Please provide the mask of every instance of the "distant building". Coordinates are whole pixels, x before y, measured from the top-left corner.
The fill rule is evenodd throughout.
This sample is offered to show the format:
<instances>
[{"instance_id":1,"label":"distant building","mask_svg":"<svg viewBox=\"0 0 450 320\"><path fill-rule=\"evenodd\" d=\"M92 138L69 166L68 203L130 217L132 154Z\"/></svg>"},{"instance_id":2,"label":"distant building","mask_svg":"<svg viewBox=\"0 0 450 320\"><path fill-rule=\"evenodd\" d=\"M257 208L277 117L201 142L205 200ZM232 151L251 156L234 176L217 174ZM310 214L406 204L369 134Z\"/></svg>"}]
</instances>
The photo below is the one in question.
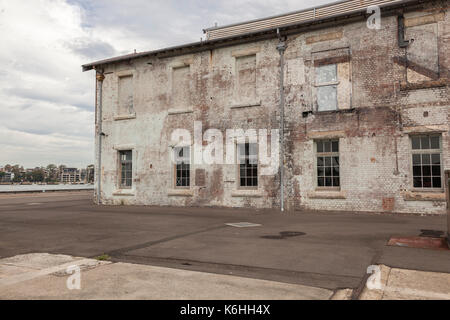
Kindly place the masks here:
<instances>
[{"instance_id":1,"label":"distant building","mask_svg":"<svg viewBox=\"0 0 450 320\"><path fill-rule=\"evenodd\" d=\"M63 168L60 173L60 182L63 183L77 183L81 181L81 174L79 169L75 168Z\"/></svg>"},{"instance_id":2,"label":"distant building","mask_svg":"<svg viewBox=\"0 0 450 320\"><path fill-rule=\"evenodd\" d=\"M94 183L95 175L94 165L89 165L86 170L87 171L86 182L87 183Z\"/></svg>"},{"instance_id":3,"label":"distant building","mask_svg":"<svg viewBox=\"0 0 450 320\"><path fill-rule=\"evenodd\" d=\"M80 169L80 180L82 183L86 183L87 173L87 169Z\"/></svg>"},{"instance_id":4,"label":"distant building","mask_svg":"<svg viewBox=\"0 0 450 320\"><path fill-rule=\"evenodd\" d=\"M15 174L14 176L14 173L10 172L5 172L5 174L2 179L2 182L11 182L14 178Z\"/></svg>"}]
</instances>

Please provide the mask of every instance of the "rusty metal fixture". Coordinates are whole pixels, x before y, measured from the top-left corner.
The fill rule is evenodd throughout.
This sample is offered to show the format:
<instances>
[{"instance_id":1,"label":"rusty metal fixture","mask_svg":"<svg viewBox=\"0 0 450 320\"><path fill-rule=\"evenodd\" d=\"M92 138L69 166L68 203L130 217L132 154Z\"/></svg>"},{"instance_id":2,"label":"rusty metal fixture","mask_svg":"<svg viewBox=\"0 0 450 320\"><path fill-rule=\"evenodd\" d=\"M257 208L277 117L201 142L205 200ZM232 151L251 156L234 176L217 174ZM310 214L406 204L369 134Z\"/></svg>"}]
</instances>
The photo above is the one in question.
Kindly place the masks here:
<instances>
[{"instance_id":1,"label":"rusty metal fixture","mask_svg":"<svg viewBox=\"0 0 450 320\"><path fill-rule=\"evenodd\" d=\"M104 81L105 77L103 73L97 73L96 77L97 81L102 82Z\"/></svg>"}]
</instances>

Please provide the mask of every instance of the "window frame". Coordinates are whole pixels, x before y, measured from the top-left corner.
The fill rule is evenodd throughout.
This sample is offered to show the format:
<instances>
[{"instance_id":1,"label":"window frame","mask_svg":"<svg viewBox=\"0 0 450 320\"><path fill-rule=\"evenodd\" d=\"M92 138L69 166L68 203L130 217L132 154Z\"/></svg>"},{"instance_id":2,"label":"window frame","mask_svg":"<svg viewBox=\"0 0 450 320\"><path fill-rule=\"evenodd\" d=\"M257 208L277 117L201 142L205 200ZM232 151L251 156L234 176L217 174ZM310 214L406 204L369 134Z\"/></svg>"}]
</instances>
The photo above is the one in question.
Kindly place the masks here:
<instances>
[{"instance_id":1,"label":"window frame","mask_svg":"<svg viewBox=\"0 0 450 320\"><path fill-rule=\"evenodd\" d=\"M338 91L338 87L340 83L339 79L338 70L338 63L330 63L332 64L327 64L314 67L314 71L315 83L314 85L315 89L316 111L319 112L324 112L337 111L339 110ZM336 108L334 109L324 110L320 110L318 94L319 88L323 88L324 87L335 87L336 95ZM336 79L335 81L325 82L320 83L318 80L317 72L319 68L320 68L324 67L332 65L333 65L335 69L336 75Z\"/></svg>"},{"instance_id":2,"label":"window frame","mask_svg":"<svg viewBox=\"0 0 450 320\"><path fill-rule=\"evenodd\" d=\"M173 188L177 190L187 190L191 189L192 185L192 149L190 145L183 145L185 146L180 146L172 148L172 154L174 163L172 164L173 176ZM189 173L189 177L188 181L189 185L187 186L177 186L177 177L178 171L177 166L179 165L176 161L176 154L175 154L177 149L185 149L183 148L188 148L189 152L189 158L188 156L189 162L189 169L187 170ZM182 158L186 159L184 156Z\"/></svg>"},{"instance_id":3,"label":"window frame","mask_svg":"<svg viewBox=\"0 0 450 320\"><path fill-rule=\"evenodd\" d=\"M443 192L445 184L444 174L443 153L443 138L441 133L420 133L416 134L409 134L410 154L410 165L411 181L411 185L412 191L419 192ZM414 182L415 175L414 174L414 155L420 154L418 155L429 154L431 155L439 153L440 157L440 170L441 188L433 188L435 187L427 188L423 187L423 171L421 175L422 181L422 187L415 187ZM430 140L433 137L439 137L439 149L431 149L431 143L430 145L430 149L413 149L413 138L422 138L427 136ZM431 171L431 182L435 176L432 173L432 163L430 163ZM422 159L421 162L421 169L422 167Z\"/></svg>"},{"instance_id":4,"label":"window frame","mask_svg":"<svg viewBox=\"0 0 450 320\"><path fill-rule=\"evenodd\" d=\"M253 142L247 141L245 142L236 142L235 147L236 145L236 155L237 171L236 176L237 174L237 189L240 190L258 190L260 186L260 174L259 153L259 146L257 142ZM256 146L256 157L257 161L256 166L257 173L256 178L256 186L242 186L241 183L241 168L239 148L240 145L247 145L245 144L251 145L253 145L252 144ZM250 160L250 145L249 147L249 155L243 157L248 157Z\"/></svg>"},{"instance_id":5,"label":"window frame","mask_svg":"<svg viewBox=\"0 0 450 320\"><path fill-rule=\"evenodd\" d=\"M129 150L119 150L117 151L118 155L119 172L118 177L118 185L120 190L129 190L134 188L133 179L133 150L131 149L127 149ZM122 180L123 167L124 163L126 164L131 163L131 170L129 170L131 174L130 180L132 185L128 186L123 184ZM129 152L131 155L131 160L122 160L122 155Z\"/></svg>"},{"instance_id":6,"label":"window frame","mask_svg":"<svg viewBox=\"0 0 450 320\"><path fill-rule=\"evenodd\" d=\"M341 163L340 153L341 149L340 138L326 138L324 139L316 139L313 141L314 145L314 174L315 186L317 191L341 191L342 187ZM318 157L338 157L339 161L339 166L338 164L339 172L339 186L319 186L319 180L318 182L319 177L318 172ZM327 142L327 141L331 143L331 152L318 152L317 143L320 142ZM333 153L332 144L333 142L338 142L338 151ZM325 174L323 178L327 177ZM333 178L333 175L330 176ZM334 184L333 182L332 180L332 184Z\"/></svg>"}]
</instances>

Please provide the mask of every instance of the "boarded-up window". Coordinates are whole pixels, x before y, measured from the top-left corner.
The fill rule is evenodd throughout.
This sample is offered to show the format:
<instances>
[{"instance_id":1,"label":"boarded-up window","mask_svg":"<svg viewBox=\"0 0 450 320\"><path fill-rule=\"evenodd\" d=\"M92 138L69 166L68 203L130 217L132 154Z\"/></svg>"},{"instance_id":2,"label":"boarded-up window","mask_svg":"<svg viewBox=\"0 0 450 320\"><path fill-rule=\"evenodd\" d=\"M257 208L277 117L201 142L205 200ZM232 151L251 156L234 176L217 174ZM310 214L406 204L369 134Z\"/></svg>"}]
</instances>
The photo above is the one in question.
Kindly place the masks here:
<instances>
[{"instance_id":1,"label":"boarded-up window","mask_svg":"<svg viewBox=\"0 0 450 320\"><path fill-rule=\"evenodd\" d=\"M245 56L236 58L236 100L240 102L253 101L256 97L256 55Z\"/></svg>"},{"instance_id":2,"label":"boarded-up window","mask_svg":"<svg viewBox=\"0 0 450 320\"><path fill-rule=\"evenodd\" d=\"M183 67L173 68L172 100L174 107L189 107L191 104L191 97L190 82L191 78L190 73L190 66Z\"/></svg>"},{"instance_id":3,"label":"boarded-up window","mask_svg":"<svg viewBox=\"0 0 450 320\"><path fill-rule=\"evenodd\" d=\"M406 39L411 39L410 44L407 48L408 72L407 71L408 82L414 83L432 80L436 80L438 78L439 70L438 45L438 41L437 37L438 33L438 26L436 22L431 24L408 27L406 28L405 35Z\"/></svg>"},{"instance_id":4,"label":"boarded-up window","mask_svg":"<svg viewBox=\"0 0 450 320\"><path fill-rule=\"evenodd\" d=\"M127 75L129 76L125 76L119 77L119 93L118 91L119 97L119 114L123 115L126 114L130 114L134 112L133 109L133 76L131 75Z\"/></svg>"}]
</instances>

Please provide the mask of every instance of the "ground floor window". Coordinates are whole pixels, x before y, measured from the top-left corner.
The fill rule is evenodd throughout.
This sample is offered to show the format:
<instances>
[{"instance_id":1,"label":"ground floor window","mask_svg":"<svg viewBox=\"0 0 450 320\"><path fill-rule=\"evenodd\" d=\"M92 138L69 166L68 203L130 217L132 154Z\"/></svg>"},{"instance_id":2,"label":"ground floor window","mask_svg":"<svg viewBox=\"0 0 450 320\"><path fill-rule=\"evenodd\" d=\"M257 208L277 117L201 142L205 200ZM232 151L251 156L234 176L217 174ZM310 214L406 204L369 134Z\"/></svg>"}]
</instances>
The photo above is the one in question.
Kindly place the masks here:
<instances>
[{"instance_id":1,"label":"ground floor window","mask_svg":"<svg viewBox=\"0 0 450 320\"><path fill-rule=\"evenodd\" d=\"M239 187L246 188L258 188L258 151L256 143L245 143L243 144L238 144L238 150L239 172Z\"/></svg>"},{"instance_id":2,"label":"ground floor window","mask_svg":"<svg viewBox=\"0 0 450 320\"><path fill-rule=\"evenodd\" d=\"M178 147L174 148L175 170L175 187L180 188L190 188L190 147L186 147Z\"/></svg>"},{"instance_id":3,"label":"ground floor window","mask_svg":"<svg viewBox=\"0 0 450 320\"><path fill-rule=\"evenodd\" d=\"M339 140L316 140L317 166L317 187L327 187L336 188L340 187L340 177L339 154Z\"/></svg>"},{"instance_id":4,"label":"ground floor window","mask_svg":"<svg viewBox=\"0 0 450 320\"><path fill-rule=\"evenodd\" d=\"M131 188L132 186L132 152L131 150L127 150L125 151L119 151L120 165L120 188L122 189Z\"/></svg>"},{"instance_id":5,"label":"ground floor window","mask_svg":"<svg viewBox=\"0 0 450 320\"><path fill-rule=\"evenodd\" d=\"M414 188L423 189L442 189L442 148L441 135L422 135L420 136L411 136L412 152L413 178L413 184Z\"/></svg>"}]
</instances>

